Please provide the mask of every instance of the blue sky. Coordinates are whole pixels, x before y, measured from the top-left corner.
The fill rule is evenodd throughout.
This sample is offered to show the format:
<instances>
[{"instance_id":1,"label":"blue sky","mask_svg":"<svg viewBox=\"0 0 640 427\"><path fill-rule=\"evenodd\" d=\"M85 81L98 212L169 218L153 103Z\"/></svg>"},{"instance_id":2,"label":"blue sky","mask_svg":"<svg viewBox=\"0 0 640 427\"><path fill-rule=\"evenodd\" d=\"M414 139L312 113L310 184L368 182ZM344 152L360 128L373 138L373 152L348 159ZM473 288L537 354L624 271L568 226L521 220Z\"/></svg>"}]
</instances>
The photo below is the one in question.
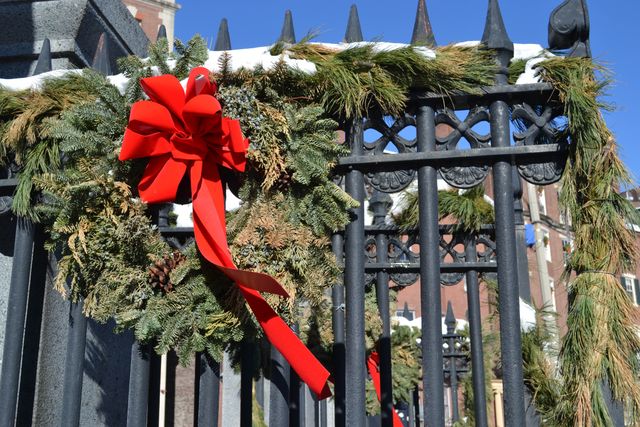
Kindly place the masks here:
<instances>
[{"instance_id":1,"label":"blue sky","mask_svg":"<svg viewBox=\"0 0 640 427\"><path fill-rule=\"evenodd\" d=\"M214 43L220 19L226 17L229 22L232 48L245 48L272 44L279 37L285 9L292 10L297 38L301 39L309 30L320 31L317 41L338 42L343 39L350 5L354 1L327 0L321 1L297 0L250 0L228 1L178 0L182 7L176 17L176 36L185 41L197 33ZM636 180L640 180L640 148L636 142L637 124L640 119L640 76L638 72L640 49L640 2L633 0L610 1L588 0L591 22L591 45L594 58L606 64L614 73L615 82L606 101L615 105L616 111L605 113L606 119L616 136L621 149L621 155ZM442 45L454 42L479 39L483 31L487 2L483 0L426 0L437 43ZM387 2L369 0L357 3L365 40L381 40L395 42L408 42L411 37L417 0L398 0ZM501 6L508 32L513 42L547 44L547 27L549 14L562 0L501 0Z\"/></svg>"}]
</instances>

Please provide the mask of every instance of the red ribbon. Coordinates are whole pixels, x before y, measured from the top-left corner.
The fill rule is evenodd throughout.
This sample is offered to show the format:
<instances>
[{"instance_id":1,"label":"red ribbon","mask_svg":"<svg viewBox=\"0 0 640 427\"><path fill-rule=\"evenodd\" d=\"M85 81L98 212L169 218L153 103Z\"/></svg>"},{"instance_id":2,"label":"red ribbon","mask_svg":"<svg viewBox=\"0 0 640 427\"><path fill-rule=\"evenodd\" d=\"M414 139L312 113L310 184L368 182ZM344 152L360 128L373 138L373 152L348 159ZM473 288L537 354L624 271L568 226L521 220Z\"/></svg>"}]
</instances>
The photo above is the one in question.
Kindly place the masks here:
<instances>
[{"instance_id":1,"label":"red ribbon","mask_svg":"<svg viewBox=\"0 0 640 427\"><path fill-rule=\"evenodd\" d=\"M367 367L370 375L379 401L381 400L381 391L380 368L380 361L379 354L374 351L370 355L367 359ZM394 407L393 414L393 427L403 427L403 425L396 410Z\"/></svg>"},{"instance_id":2,"label":"red ribbon","mask_svg":"<svg viewBox=\"0 0 640 427\"><path fill-rule=\"evenodd\" d=\"M331 396L328 385L329 373L262 297L260 291L288 297L287 292L275 279L265 274L236 269L227 243L223 188L218 169L219 165L242 173L245 168L248 142L242 134L239 122L223 117L220 102L214 97L218 87L209 81L209 70L201 66L191 71L187 86L186 95L177 77L166 75L142 79L141 84L150 101L140 101L133 104L119 159L123 160L150 157L149 162L138 187L141 199L148 203L174 202L180 181L189 172L193 205L194 232L197 245L202 255L236 283L272 345L279 350L299 376L320 399Z\"/></svg>"}]
</instances>

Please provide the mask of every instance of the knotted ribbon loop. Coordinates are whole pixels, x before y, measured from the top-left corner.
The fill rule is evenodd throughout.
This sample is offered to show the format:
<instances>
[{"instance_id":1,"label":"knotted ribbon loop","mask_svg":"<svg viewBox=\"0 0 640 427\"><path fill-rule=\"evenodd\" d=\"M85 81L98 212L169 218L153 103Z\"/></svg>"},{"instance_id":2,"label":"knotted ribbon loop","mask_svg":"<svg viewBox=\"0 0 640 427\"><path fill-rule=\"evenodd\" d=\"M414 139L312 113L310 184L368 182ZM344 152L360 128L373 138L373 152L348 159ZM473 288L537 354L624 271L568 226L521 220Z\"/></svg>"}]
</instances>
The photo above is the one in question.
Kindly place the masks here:
<instances>
[{"instance_id":1,"label":"knotted ribbon loop","mask_svg":"<svg viewBox=\"0 0 640 427\"><path fill-rule=\"evenodd\" d=\"M217 86L209 81L209 69L198 67L190 73L186 93L174 76L166 75L142 79L141 84L150 101L141 101L133 104L119 159L124 160L146 157L150 158L138 188L142 200L149 203L171 202L175 200L178 187L185 174L189 173L193 205L194 236L201 254L237 284L269 340L283 355L300 377L320 399L331 395L328 385L329 373L262 297L259 292L268 292L287 297L287 292L276 280L265 274L236 269L227 243L223 188L218 170L219 166L240 172L245 170L248 141L243 137L239 122L223 117L221 106L215 97Z\"/></svg>"}]
</instances>

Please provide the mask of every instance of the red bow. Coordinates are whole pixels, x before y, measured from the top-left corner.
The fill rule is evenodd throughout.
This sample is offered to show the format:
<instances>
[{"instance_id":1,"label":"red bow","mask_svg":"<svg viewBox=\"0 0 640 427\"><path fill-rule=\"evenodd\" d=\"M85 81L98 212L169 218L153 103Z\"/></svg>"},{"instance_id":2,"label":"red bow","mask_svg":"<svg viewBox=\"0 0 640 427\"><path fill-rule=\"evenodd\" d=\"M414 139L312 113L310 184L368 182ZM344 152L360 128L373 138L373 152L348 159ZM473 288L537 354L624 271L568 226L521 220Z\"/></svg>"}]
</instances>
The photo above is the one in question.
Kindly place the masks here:
<instances>
[{"instance_id":1,"label":"red bow","mask_svg":"<svg viewBox=\"0 0 640 427\"><path fill-rule=\"evenodd\" d=\"M370 355L367 359L367 364L368 370L370 375L379 401L381 400L381 391L380 366L380 358L378 353L374 351ZM393 414L393 427L402 427L403 425L396 410L394 407Z\"/></svg>"},{"instance_id":2,"label":"red bow","mask_svg":"<svg viewBox=\"0 0 640 427\"><path fill-rule=\"evenodd\" d=\"M322 399L331 395L328 385L329 373L262 297L259 291L272 293L287 297L287 293L276 280L265 274L236 269L227 244L223 188L218 169L218 165L237 171L244 171L248 141L243 137L239 122L223 117L220 104L214 96L218 87L209 81L209 70L200 66L191 71L187 86L186 95L177 77L166 75L142 79L141 84L150 101L137 101L132 108L119 159L124 160L146 157L151 157L138 187L141 198L148 203L171 202L175 200L178 187L185 174L189 173L193 205L193 218L195 239L201 254L237 284L270 342L280 351L300 377Z\"/></svg>"}]
</instances>

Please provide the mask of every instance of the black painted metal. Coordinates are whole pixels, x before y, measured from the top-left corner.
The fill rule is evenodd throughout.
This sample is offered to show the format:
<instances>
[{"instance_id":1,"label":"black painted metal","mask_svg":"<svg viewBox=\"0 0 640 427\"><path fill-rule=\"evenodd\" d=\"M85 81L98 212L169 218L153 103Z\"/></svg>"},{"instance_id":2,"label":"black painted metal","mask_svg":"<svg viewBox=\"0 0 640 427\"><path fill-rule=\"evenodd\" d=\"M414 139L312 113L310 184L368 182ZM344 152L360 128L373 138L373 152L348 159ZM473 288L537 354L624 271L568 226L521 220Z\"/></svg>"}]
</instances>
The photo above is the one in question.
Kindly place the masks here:
<instances>
[{"instance_id":1,"label":"black painted metal","mask_svg":"<svg viewBox=\"0 0 640 427\"><path fill-rule=\"evenodd\" d=\"M52 70L51 46L49 38L44 38L43 42L36 66L34 70L33 75L37 75L42 73L47 72Z\"/></svg>"},{"instance_id":2,"label":"black painted metal","mask_svg":"<svg viewBox=\"0 0 640 427\"><path fill-rule=\"evenodd\" d=\"M205 353L197 353L196 358L195 397L197 404L196 404L194 417L197 422L197 427L217 427L219 415L218 413L219 405L220 379L220 364Z\"/></svg>"},{"instance_id":3,"label":"black painted metal","mask_svg":"<svg viewBox=\"0 0 640 427\"><path fill-rule=\"evenodd\" d=\"M347 27L345 35L345 42L348 43L360 42L363 41L363 36L362 32L358 12L357 7L355 4L351 6L348 21Z\"/></svg>"},{"instance_id":4,"label":"black painted metal","mask_svg":"<svg viewBox=\"0 0 640 427\"><path fill-rule=\"evenodd\" d=\"M359 207L351 210L352 220L346 227L345 234L345 274L346 328L345 387L346 395L346 425L364 426L366 421L365 414L365 356L364 301L365 295L364 256L364 209L365 191L363 174L357 170L351 170L346 174L345 189L359 203ZM346 133L347 140L351 148L351 156L360 156L363 151L363 135L362 120L354 120L347 126Z\"/></svg>"},{"instance_id":5,"label":"black painted metal","mask_svg":"<svg viewBox=\"0 0 640 427\"><path fill-rule=\"evenodd\" d=\"M232 50L227 18L223 18L220 23L215 45L214 47L214 51L223 51Z\"/></svg>"},{"instance_id":6,"label":"black painted metal","mask_svg":"<svg viewBox=\"0 0 640 427\"><path fill-rule=\"evenodd\" d=\"M240 413L240 427L252 427L253 386L253 375L255 371L254 355L256 351L256 343L244 340L242 343L241 352L241 368Z\"/></svg>"},{"instance_id":7,"label":"black painted metal","mask_svg":"<svg viewBox=\"0 0 640 427\"><path fill-rule=\"evenodd\" d=\"M35 226L31 221L25 218L18 218L16 232L14 248L14 260L11 275L11 281L8 299L3 352L3 356L0 383L0 427L13 427L17 406L21 359L23 344L23 338L31 265L35 232Z\"/></svg>"},{"instance_id":8,"label":"black painted metal","mask_svg":"<svg viewBox=\"0 0 640 427\"><path fill-rule=\"evenodd\" d=\"M419 0L412 34L411 43L413 45L436 46L436 42L430 21L425 0Z\"/></svg>"},{"instance_id":9,"label":"black painted metal","mask_svg":"<svg viewBox=\"0 0 640 427\"><path fill-rule=\"evenodd\" d=\"M335 427L344 427L346 422L345 403L345 317L344 286L341 284L336 284L332 290L332 327L334 336L333 349L334 379L335 380L334 391ZM343 264L343 248L344 240L342 235L337 233L332 236L332 246L334 254L339 264Z\"/></svg>"},{"instance_id":10,"label":"black painted metal","mask_svg":"<svg viewBox=\"0 0 640 427\"><path fill-rule=\"evenodd\" d=\"M419 211L420 241L421 245L420 260L421 301L422 323L422 358L425 426L429 427L444 426L444 410L442 332L441 328L440 269L439 243L437 169L431 166L423 166L418 169ZM432 154L436 148L434 111L432 107L425 105L418 108L416 118L416 127L419 152Z\"/></svg>"},{"instance_id":11,"label":"black painted metal","mask_svg":"<svg viewBox=\"0 0 640 427\"><path fill-rule=\"evenodd\" d=\"M289 9L285 12L285 16L280 36L278 40L280 42L291 44L295 44L296 40L293 22L292 13Z\"/></svg>"},{"instance_id":12,"label":"black painted metal","mask_svg":"<svg viewBox=\"0 0 640 427\"><path fill-rule=\"evenodd\" d=\"M289 376L290 367L280 352L273 346L271 346L271 374L270 397L270 402L269 425L287 427L289 426L289 393L290 391Z\"/></svg>"},{"instance_id":13,"label":"black painted metal","mask_svg":"<svg viewBox=\"0 0 640 427\"><path fill-rule=\"evenodd\" d=\"M382 332L377 344L377 348L380 359L380 372L381 394L380 400L381 408L381 423L382 427L393 426L393 400L392 375L391 346L391 335L389 293L389 274L385 271L379 271L376 276L376 291L378 308L382 323ZM393 203L390 195L375 190L369 201L369 208L373 213L373 225L379 225L384 224L389 211ZM378 263L387 263L387 257L388 236L384 233L378 233L376 237L376 255Z\"/></svg>"},{"instance_id":14,"label":"black painted metal","mask_svg":"<svg viewBox=\"0 0 640 427\"><path fill-rule=\"evenodd\" d=\"M84 370L84 363L86 342L87 320L82 311L83 302L80 298L76 303L70 303L69 320L69 325L67 343L62 401L61 425L66 426L79 426L82 395L82 386Z\"/></svg>"},{"instance_id":15,"label":"black painted metal","mask_svg":"<svg viewBox=\"0 0 640 427\"><path fill-rule=\"evenodd\" d=\"M147 415L148 413L147 427L159 427L160 399L161 373L161 356L157 354L154 350L150 348L149 356L150 360L149 380L148 389L148 396Z\"/></svg>"},{"instance_id":16,"label":"black painted metal","mask_svg":"<svg viewBox=\"0 0 640 427\"><path fill-rule=\"evenodd\" d=\"M20 383L16 421L17 426L32 424L35 399L37 379L42 319L43 315L43 305L47 271L49 264L48 253L45 248L46 236L42 228L37 226L35 235L28 302L26 317L22 357Z\"/></svg>"},{"instance_id":17,"label":"black painted metal","mask_svg":"<svg viewBox=\"0 0 640 427\"><path fill-rule=\"evenodd\" d=\"M127 416L127 427L146 427L148 410L149 394L150 364L151 346L147 344L140 344L137 340L132 343L128 401Z\"/></svg>"},{"instance_id":18,"label":"black painted metal","mask_svg":"<svg viewBox=\"0 0 640 427\"><path fill-rule=\"evenodd\" d=\"M588 8L586 0L566 0L553 10L550 16L548 31L548 37L550 49L569 49L569 56L578 57L591 57L589 37L590 28Z\"/></svg>"},{"instance_id":19,"label":"black painted metal","mask_svg":"<svg viewBox=\"0 0 640 427\"><path fill-rule=\"evenodd\" d=\"M505 423L510 427L525 425L525 414L519 304L519 293L517 263L517 251L515 235L515 223L513 207L512 163L502 159L492 165L494 192L498 275L502 368L503 375ZM496 85L507 85L508 64L513 55L513 44L508 37L497 0L490 0L485 29L482 41L488 48L495 49L499 69L496 75ZM509 105L504 100L494 100L490 105L492 147L511 148L510 116Z\"/></svg>"},{"instance_id":20,"label":"black painted metal","mask_svg":"<svg viewBox=\"0 0 640 427\"><path fill-rule=\"evenodd\" d=\"M454 336L456 327L456 321L450 301L448 301L445 319L445 324L447 328L447 334L443 336L445 345L447 351L444 352L444 357L449 359L447 364L445 364L445 370L448 374L451 394L452 416L452 422L456 423L459 419L458 388L458 378L457 365L455 360L455 356L451 355L456 352L455 344L456 344Z\"/></svg>"},{"instance_id":21,"label":"black painted metal","mask_svg":"<svg viewBox=\"0 0 640 427\"><path fill-rule=\"evenodd\" d=\"M289 383L290 387L289 392L289 427L299 427L304 425L304 412L300 406L300 397L302 388L300 379L296 372L292 369L289 369ZM299 334L299 327L295 323L293 329L296 334Z\"/></svg>"},{"instance_id":22,"label":"black painted metal","mask_svg":"<svg viewBox=\"0 0 640 427\"><path fill-rule=\"evenodd\" d=\"M478 276L478 272L474 270L470 270L466 274L467 297L469 328L469 333L471 349L471 355L472 377L474 397L474 416L477 427L488 427L485 378L482 329L480 301L480 293ZM468 262L473 262L477 260L476 241L476 235L468 235L465 247L465 257Z\"/></svg>"}]
</instances>

